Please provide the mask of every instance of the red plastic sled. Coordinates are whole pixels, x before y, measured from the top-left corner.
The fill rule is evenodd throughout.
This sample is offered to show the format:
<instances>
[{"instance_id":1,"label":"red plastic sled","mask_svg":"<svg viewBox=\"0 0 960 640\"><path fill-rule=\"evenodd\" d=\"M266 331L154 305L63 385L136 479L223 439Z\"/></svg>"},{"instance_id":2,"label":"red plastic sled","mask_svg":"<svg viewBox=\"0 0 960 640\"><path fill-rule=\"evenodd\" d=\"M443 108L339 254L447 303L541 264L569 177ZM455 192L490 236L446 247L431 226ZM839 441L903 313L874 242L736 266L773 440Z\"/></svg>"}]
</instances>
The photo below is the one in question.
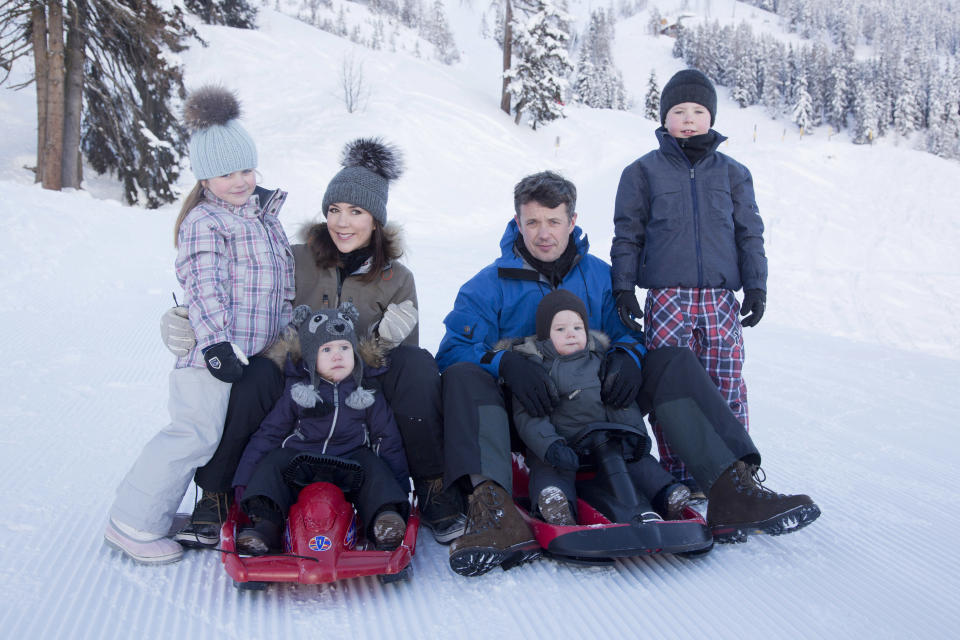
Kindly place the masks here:
<instances>
[{"instance_id":1,"label":"red plastic sled","mask_svg":"<svg viewBox=\"0 0 960 640\"><path fill-rule=\"evenodd\" d=\"M420 519L416 506L412 507L403 541L394 551L363 550L369 545L364 539L357 515L339 487L329 482L316 482L304 488L299 495L298 502L291 507L284 536L284 555L243 556L236 553L235 533L248 521L237 505L233 506L221 530L221 559L238 589L263 590L270 582L294 582L304 584L327 583L346 578L377 575L383 583L409 579L412 569L410 563L415 551Z\"/></svg>"},{"instance_id":2,"label":"red plastic sled","mask_svg":"<svg viewBox=\"0 0 960 640\"><path fill-rule=\"evenodd\" d=\"M533 531L536 539L547 555L558 560L583 564L612 564L617 557L631 557L661 553L672 553L688 556L697 556L709 552L713 545L713 539L702 515L690 507L684 509L684 519L642 524L635 524L614 522L580 497L577 501L577 526L553 525L531 515L527 508L531 504L528 492L529 472L521 457L515 454L513 460L513 490L520 512ZM592 473L579 473L578 481L592 477Z\"/></svg>"}]
</instances>

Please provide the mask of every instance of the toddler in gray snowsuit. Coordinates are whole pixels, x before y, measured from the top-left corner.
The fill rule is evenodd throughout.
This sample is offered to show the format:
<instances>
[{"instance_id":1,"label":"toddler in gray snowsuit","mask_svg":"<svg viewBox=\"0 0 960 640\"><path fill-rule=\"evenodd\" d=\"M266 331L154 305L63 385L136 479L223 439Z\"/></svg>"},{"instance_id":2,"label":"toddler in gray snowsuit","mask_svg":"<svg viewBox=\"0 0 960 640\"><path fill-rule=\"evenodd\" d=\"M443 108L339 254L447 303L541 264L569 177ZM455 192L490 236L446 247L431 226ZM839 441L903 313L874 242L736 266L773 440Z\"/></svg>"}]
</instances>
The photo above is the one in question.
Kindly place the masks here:
<instances>
[{"instance_id":1,"label":"toddler in gray snowsuit","mask_svg":"<svg viewBox=\"0 0 960 640\"><path fill-rule=\"evenodd\" d=\"M634 429L641 443L635 459L628 463L628 469L640 495L651 501L650 509L643 515L644 521L678 518L690 495L689 488L676 481L649 453L651 446L644 426L642 413L635 402L622 409L604 405L601 399L600 371L610 340L602 333L588 330L586 306L578 296L561 288L546 295L538 305L536 313L536 335L511 346L513 350L542 364L555 387L558 400L549 414L542 417L532 417L519 402L514 403L514 419L519 435L528 448L527 463L530 469L529 495L536 511L550 524L573 525L576 501L575 476L580 464L577 453L567 445L567 440L591 423L608 422Z\"/></svg>"}]
</instances>

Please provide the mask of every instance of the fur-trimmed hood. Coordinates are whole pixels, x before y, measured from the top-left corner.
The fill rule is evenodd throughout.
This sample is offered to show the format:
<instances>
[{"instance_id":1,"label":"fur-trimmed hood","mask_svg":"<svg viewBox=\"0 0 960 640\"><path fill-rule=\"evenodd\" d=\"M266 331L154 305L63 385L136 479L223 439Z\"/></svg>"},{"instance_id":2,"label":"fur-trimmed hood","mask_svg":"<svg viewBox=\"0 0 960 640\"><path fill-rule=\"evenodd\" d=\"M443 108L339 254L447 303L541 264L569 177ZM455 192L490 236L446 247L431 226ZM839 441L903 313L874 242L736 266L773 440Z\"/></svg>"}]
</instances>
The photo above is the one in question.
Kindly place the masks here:
<instances>
[{"instance_id":1,"label":"fur-trimmed hood","mask_svg":"<svg viewBox=\"0 0 960 640\"><path fill-rule=\"evenodd\" d=\"M499 341L494 345L493 352L512 350L524 355L535 357L542 360L546 350L551 357L558 357L550 340L539 341L534 334L523 338L506 338ZM586 349L602 356L609 349L611 342L608 336L600 330L589 330Z\"/></svg>"},{"instance_id":2,"label":"fur-trimmed hood","mask_svg":"<svg viewBox=\"0 0 960 640\"><path fill-rule=\"evenodd\" d=\"M283 329L278 337L262 354L273 362L281 371L285 371L288 360L297 366L302 360L302 356L299 335L296 327L289 325ZM368 336L358 341L357 353L365 364L365 376L378 375L389 363L389 349L387 345L381 343L372 336Z\"/></svg>"}]
</instances>

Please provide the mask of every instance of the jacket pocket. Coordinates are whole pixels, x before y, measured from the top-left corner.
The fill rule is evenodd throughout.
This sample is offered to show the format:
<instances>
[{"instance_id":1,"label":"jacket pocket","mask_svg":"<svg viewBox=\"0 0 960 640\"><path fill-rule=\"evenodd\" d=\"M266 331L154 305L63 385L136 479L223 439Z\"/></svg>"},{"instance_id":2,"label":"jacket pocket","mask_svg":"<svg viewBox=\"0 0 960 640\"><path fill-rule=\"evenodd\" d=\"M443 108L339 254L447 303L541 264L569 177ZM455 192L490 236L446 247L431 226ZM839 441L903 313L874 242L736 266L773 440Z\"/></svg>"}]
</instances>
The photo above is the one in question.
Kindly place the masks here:
<instances>
[{"instance_id":1,"label":"jacket pocket","mask_svg":"<svg viewBox=\"0 0 960 640\"><path fill-rule=\"evenodd\" d=\"M449 331L467 340L473 340L478 321L475 315L464 311L453 310L446 317L444 323Z\"/></svg>"},{"instance_id":2,"label":"jacket pocket","mask_svg":"<svg viewBox=\"0 0 960 640\"><path fill-rule=\"evenodd\" d=\"M675 185L656 185L651 193L650 224L655 224L658 222L669 224L682 218L683 210L683 194L682 189Z\"/></svg>"},{"instance_id":3,"label":"jacket pocket","mask_svg":"<svg viewBox=\"0 0 960 640\"><path fill-rule=\"evenodd\" d=\"M708 207L707 213L714 219L724 223L725 227L733 228L733 217L734 207L730 187L727 181L720 179L712 179L706 183L706 196Z\"/></svg>"}]
</instances>

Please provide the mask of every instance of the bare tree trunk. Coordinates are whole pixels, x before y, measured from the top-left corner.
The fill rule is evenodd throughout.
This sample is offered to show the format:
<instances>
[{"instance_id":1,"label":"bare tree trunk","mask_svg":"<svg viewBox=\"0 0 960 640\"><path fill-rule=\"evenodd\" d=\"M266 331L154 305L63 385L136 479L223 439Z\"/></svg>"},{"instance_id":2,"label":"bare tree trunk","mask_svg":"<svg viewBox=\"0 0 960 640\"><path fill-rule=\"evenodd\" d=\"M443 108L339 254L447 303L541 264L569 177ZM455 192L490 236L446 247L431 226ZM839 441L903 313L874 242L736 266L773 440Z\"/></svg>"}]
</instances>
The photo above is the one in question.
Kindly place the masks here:
<instances>
[{"instance_id":1,"label":"bare tree trunk","mask_svg":"<svg viewBox=\"0 0 960 640\"><path fill-rule=\"evenodd\" d=\"M35 182L41 182L43 178L43 168L42 155L46 140L47 81L48 73L48 59L46 35L47 27L45 10L42 2L34 2L32 8L32 46L34 55L37 104L37 165L35 173Z\"/></svg>"},{"instance_id":2,"label":"bare tree trunk","mask_svg":"<svg viewBox=\"0 0 960 640\"><path fill-rule=\"evenodd\" d=\"M82 101L84 70L84 55L86 40L82 29L85 19L86 4L84 0L72 0L68 6L69 26L67 40L65 63L65 104L63 136L62 186L66 187L79 188L82 181L82 169L80 147L82 112Z\"/></svg>"},{"instance_id":3,"label":"bare tree trunk","mask_svg":"<svg viewBox=\"0 0 960 640\"><path fill-rule=\"evenodd\" d=\"M511 68L512 54L512 7L511 0L506 0L504 23L503 42L503 61L502 65L504 74ZM500 108L509 115L511 99L508 89L509 80L504 76L502 82L501 101Z\"/></svg>"},{"instance_id":4,"label":"bare tree trunk","mask_svg":"<svg viewBox=\"0 0 960 640\"><path fill-rule=\"evenodd\" d=\"M42 184L44 189L60 190L62 185L63 136L64 118L64 67L63 8L59 0L48 2L48 49L47 102L45 132L46 133L42 156L43 176Z\"/></svg>"}]
</instances>

